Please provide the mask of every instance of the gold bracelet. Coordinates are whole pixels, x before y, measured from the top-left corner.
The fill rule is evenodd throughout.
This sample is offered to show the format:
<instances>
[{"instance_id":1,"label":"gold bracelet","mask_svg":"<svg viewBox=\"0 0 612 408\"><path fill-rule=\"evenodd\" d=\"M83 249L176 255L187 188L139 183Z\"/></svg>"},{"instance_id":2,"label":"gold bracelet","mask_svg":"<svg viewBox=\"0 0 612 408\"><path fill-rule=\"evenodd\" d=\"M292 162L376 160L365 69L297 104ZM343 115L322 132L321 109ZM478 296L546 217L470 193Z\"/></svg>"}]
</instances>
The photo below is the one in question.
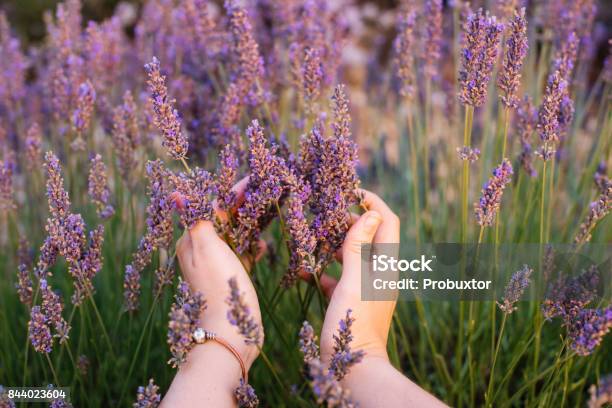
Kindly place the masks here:
<instances>
[{"instance_id":1,"label":"gold bracelet","mask_svg":"<svg viewBox=\"0 0 612 408\"><path fill-rule=\"evenodd\" d=\"M203 344L210 340L210 341L214 341L222 346L232 353L237 359L240 365L243 379L245 383L248 383L248 373L246 367L242 358L236 349L230 344L225 340L217 336L215 332L208 331L202 328L196 328L192 335L193 340L197 344Z\"/></svg>"}]
</instances>

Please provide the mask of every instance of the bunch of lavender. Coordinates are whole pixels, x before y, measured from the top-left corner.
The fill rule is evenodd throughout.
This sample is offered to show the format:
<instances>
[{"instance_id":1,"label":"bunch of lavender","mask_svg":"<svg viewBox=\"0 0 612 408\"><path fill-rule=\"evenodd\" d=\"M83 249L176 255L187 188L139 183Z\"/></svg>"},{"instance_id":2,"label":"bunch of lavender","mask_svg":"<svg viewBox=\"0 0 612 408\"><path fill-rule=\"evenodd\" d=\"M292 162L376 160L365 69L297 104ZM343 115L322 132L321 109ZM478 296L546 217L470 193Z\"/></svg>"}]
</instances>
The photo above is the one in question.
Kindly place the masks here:
<instances>
[{"instance_id":1,"label":"bunch of lavender","mask_svg":"<svg viewBox=\"0 0 612 408\"><path fill-rule=\"evenodd\" d=\"M241 378L239 385L234 391L234 395L237 401L239 407L244 408L256 408L259 404L259 400L257 396L253 387Z\"/></svg>"},{"instance_id":2,"label":"bunch of lavender","mask_svg":"<svg viewBox=\"0 0 612 408\"><path fill-rule=\"evenodd\" d=\"M196 167L188 174L182 172L177 175L170 172L170 178L171 182L182 201L179 211L181 222L186 228L192 228L198 221L205 220L210 221L214 219L212 200L212 195L215 191L216 185L210 173L202 169Z\"/></svg>"},{"instance_id":3,"label":"bunch of lavender","mask_svg":"<svg viewBox=\"0 0 612 408\"><path fill-rule=\"evenodd\" d=\"M172 357L168 362L173 367L179 367L186 361L188 352L192 349L194 344L192 336L199 323L200 317L206 308L206 302L203 296L200 292L192 292L187 282L181 280L179 283L175 301L172 305L169 315L167 342L169 346Z\"/></svg>"},{"instance_id":4,"label":"bunch of lavender","mask_svg":"<svg viewBox=\"0 0 612 408\"><path fill-rule=\"evenodd\" d=\"M159 394L159 386L155 385L154 380L151 378L146 386L139 386L137 390L136 402L131 405L135 408L156 408L159 406L161 399L161 394Z\"/></svg>"},{"instance_id":5,"label":"bunch of lavender","mask_svg":"<svg viewBox=\"0 0 612 408\"><path fill-rule=\"evenodd\" d=\"M260 346L263 340L260 326L251 315L249 308L244 301L237 284L236 278L231 278L228 282L230 289L230 294L226 301L229 306L227 317L228 321L237 328L238 332L243 336L246 344Z\"/></svg>"},{"instance_id":6,"label":"bunch of lavender","mask_svg":"<svg viewBox=\"0 0 612 408\"><path fill-rule=\"evenodd\" d=\"M154 119L155 125L163 135L163 146L166 147L168 153L174 160L184 160L188 151L188 138L182 133L181 126L181 122L178 113L173 106L175 101L168 96L168 91L165 82L165 78L160 71L160 61L154 56L152 61L145 65L148 77L148 85L155 114Z\"/></svg>"},{"instance_id":7,"label":"bunch of lavender","mask_svg":"<svg viewBox=\"0 0 612 408\"><path fill-rule=\"evenodd\" d=\"M413 50L415 46L415 40L414 35L416 20L416 15L415 11L411 11L401 15L398 25L398 31L397 36L394 42L394 63L397 75L400 80L400 95L410 100L414 99L415 91L415 84L416 80L414 72L414 66L415 62Z\"/></svg>"},{"instance_id":8,"label":"bunch of lavender","mask_svg":"<svg viewBox=\"0 0 612 408\"><path fill-rule=\"evenodd\" d=\"M603 219L612 209L612 183L608 182L598 198L595 202L591 203L589 212L585 221L581 223L579 231L573 241L577 244L583 244L591 240L591 233L597 224L599 220Z\"/></svg>"},{"instance_id":9,"label":"bunch of lavender","mask_svg":"<svg viewBox=\"0 0 612 408\"><path fill-rule=\"evenodd\" d=\"M524 265L523 268L513 274L505 289L503 298L501 303L497 302L498 306L504 313L509 314L516 310L515 303L519 301L525 290L530 285L530 277L533 271L528 265Z\"/></svg>"},{"instance_id":10,"label":"bunch of lavender","mask_svg":"<svg viewBox=\"0 0 612 408\"><path fill-rule=\"evenodd\" d=\"M362 350L352 351L350 345L353 338L351 331L351 327L355 320L356 319L351 316L352 310L348 308L345 318L340 320L339 325L339 333L333 335L334 343L334 352L331 359L329 370L339 382L348 374L350 367L360 362L363 358L365 354Z\"/></svg>"},{"instance_id":11,"label":"bunch of lavender","mask_svg":"<svg viewBox=\"0 0 612 408\"><path fill-rule=\"evenodd\" d=\"M140 289L140 281L141 273L150 262L152 253L159 248L170 248L173 236L172 214L173 206L169 197L171 189L167 179L168 171L160 160L147 162L147 175L149 179L148 194L150 202L147 208L147 230L142 238L130 264L126 266L124 277L124 303L127 311L136 311L139 305Z\"/></svg>"},{"instance_id":12,"label":"bunch of lavender","mask_svg":"<svg viewBox=\"0 0 612 408\"><path fill-rule=\"evenodd\" d=\"M115 211L113 206L109 203L110 199L110 190L108 186L107 169L100 155L97 154L90 159L90 169L88 179L88 193L96 208L98 216L103 219L108 219L113 215Z\"/></svg>"},{"instance_id":13,"label":"bunch of lavender","mask_svg":"<svg viewBox=\"0 0 612 408\"><path fill-rule=\"evenodd\" d=\"M513 171L512 166L507 159L503 159L502 163L498 167L494 169L492 176L483 187L480 201L474 204L474 211L478 224L482 227L491 226L499 210L504 189L511 182Z\"/></svg>"},{"instance_id":14,"label":"bunch of lavender","mask_svg":"<svg viewBox=\"0 0 612 408\"><path fill-rule=\"evenodd\" d=\"M538 174L533 165L533 149L531 143L531 138L536 126L537 120L537 110L534 106L532 100L527 94L520 104L517 111L518 122L517 131L521 144L522 149L520 154L518 160L525 172L531 177L534 177Z\"/></svg>"},{"instance_id":15,"label":"bunch of lavender","mask_svg":"<svg viewBox=\"0 0 612 408\"><path fill-rule=\"evenodd\" d=\"M464 31L462 58L462 63L458 78L460 87L459 99L463 104L475 107L482 106L486 100L488 84L497 58L498 49L503 29L503 25L497 22L495 17L488 14L483 14L483 10L479 8L478 12L470 14L465 24Z\"/></svg>"},{"instance_id":16,"label":"bunch of lavender","mask_svg":"<svg viewBox=\"0 0 612 408\"><path fill-rule=\"evenodd\" d=\"M228 211L233 208L236 202L236 194L232 188L236 182L239 163L232 146L228 144L221 150L219 158L219 167L216 173L217 204L221 210Z\"/></svg>"},{"instance_id":17,"label":"bunch of lavender","mask_svg":"<svg viewBox=\"0 0 612 408\"><path fill-rule=\"evenodd\" d=\"M276 211L274 207L279 201L285 190L283 183L284 174L286 174L286 165L283 159L277 155L277 146L268 147L262 128L257 120L253 120L246 132L250 143L249 150L249 179L245 193L245 201L238 210L237 223L232 234L238 253L243 253L250 250L257 241L262 229L272 218Z\"/></svg>"},{"instance_id":18,"label":"bunch of lavender","mask_svg":"<svg viewBox=\"0 0 612 408\"><path fill-rule=\"evenodd\" d=\"M506 108L516 108L518 104L518 99L516 95L520 82L522 66L527 53L528 46L527 33L527 23L525 17L525 8L518 10L514 10L514 15L510 23L510 33L506 43L506 50L501 71L498 77L497 85L503 93L500 97L502 102Z\"/></svg>"},{"instance_id":19,"label":"bunch of lavender","mask_svg":"<svg viewBox=\"0 0 612 408\"><path fill-rule=\"evenodd\" d=\"M600 379L599 383L596 387L594 384L590 387L589 392L591 396L588 402L588 408L603 408L608 404L612 403L612 375L608 374L608 375Z\"/></svg>"},{"instance_id":20,"label":"bunch of lavender","mask_svg":"<svg viewBox=\"0 0 612 408\"><path fill-rule=\"evenodd\" d=\"M604 337L612 328L612 307L608 307L604 309L581 309L578 314L566 322L567 331L571 348L579 355L585 356L591 354L595 348L600 345Z\"/></svg>"}]
</instances>

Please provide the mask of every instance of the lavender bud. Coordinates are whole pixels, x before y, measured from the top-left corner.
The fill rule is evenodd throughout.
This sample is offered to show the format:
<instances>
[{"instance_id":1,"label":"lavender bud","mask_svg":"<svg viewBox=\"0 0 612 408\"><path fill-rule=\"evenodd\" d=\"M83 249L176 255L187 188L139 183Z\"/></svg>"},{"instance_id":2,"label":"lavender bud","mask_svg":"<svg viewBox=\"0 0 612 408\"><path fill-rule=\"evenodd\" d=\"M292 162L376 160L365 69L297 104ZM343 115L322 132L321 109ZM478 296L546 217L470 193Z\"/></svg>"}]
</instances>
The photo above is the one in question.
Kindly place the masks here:
<instances>
[{"instance_id":1,"label":"lavender bud","mask_svg":"<svg viewBox=\"0 0 612 408\"><path fill-rule=\"evenodd\" d=\"M188 150L188 141L186 136L181 132L181 122L178 113L174 108L175 100L169 98L164 76L160 73L160 62L155 56L150 63L145 65L148 77L148 85L155 114L154 119L155 125L163 135L163 145L167 150L169 155L176 160L181 160L186 157Z\"/></svg>"},{"instance_id":2,"label":"lavender bud","mask_svg":"<svg viewBox=\"0 0 612 408\"><path fill-rule=\"evenodd\" d=\"M522 149L518 159L521 165L521 166L530 177L534 177L538 174L533 165L533 151L531 143L532 134L534 133L537 122L537 110L533 105L532 99L528 96L525 96L517 111L518 122L517 131L521 144Z\"/></svg>"},{"instance_id":3,"label":"lavender bud","mask_svg":"<svg viewBox=\"0 0 612 408\"><path fill-rule=\"evenodd\" d=\"M513 171L512 166L507 159L503 159L502 164L493 170L493 176L484 184L480 201L474 204L474 209L476 218L479 225L483 227L492 225L500 206L504 189L511 182Z\"/></svg>"},{"instance_id":4,"label":"lavender bud","mask_svg":"<svg viewBox=\"0 0 612 408\"><path fill-rule=\"evenodd\" d=\"M230 307L227 313L227 318L230 323L231 324L237 327L238 331L244 338L245 344L256 345L261 345L262 341L262 335L260 326L251 315L249 308L243 299L243 296L240 292L237 283L236 278L231 278L228 282L230 289L230 295L227 299L226 302Z\"/></svg>"},{"instance_id":5,"label":"lavender bud","mask_svg":"<svg viewBox=\"0 0 612 408\"><path fill-rule=\"evenodd\" d=\"M394 63L398 78L400 79L400 94L410 100L414 99L415 91L415 84L416 80L414 72L414 53L415 41L414 34L416 22L416 14L413 10L409 12L401 15L399 20L397 29L398 31L397 36L394 42Z\"/></svg>"},{"instance_id":6,"label":"lavender bud","mask_svg":"<svg viewBox=\"0 0 612 408\"><path fill-rule=\"evenodd\" d=\"M363 358L365 354L363 350L353 351L351 349L350 344L353 339L351 331L351 327L355 320L356 319L351 316L352 310L348 308L345 318L340 320L339 325L339 333L333 335L334 343L334 352L332 355L330 363L330 371L339 382L348 374L350 367L360 362Z\"/></svg>"},{"instance_id":7,"label":"lavender bud","mask_svg":"<svg viewBox=\"0 0 612 408\"><path fill-rule=\"evenodd\" d=\"M245 408L255 408L259 405L259 401L254 389L254 388L247 383L241 377L240 381L239 386L235 389L234 394L238 404L238 407Z\"/></svg>"},{"instance_id":8,"label":"lavender bud","mask_svg":"<svg viewBox=\"0 0 612 408\"><path fill-rule=\"evenodd\" d=\"M571 348L579 355L583 356L590 355L601 342L606 335L612 328L612 306L605 309L582 309L575 318L566 324Z\"/></svg>"},{"instance_id":9,"label":"lavender bud","mask_svg":"<svg viewBox=\"0 0 612 408\"><path fill-rule=\"evenodd\" d=\"M50 353L52 349L52 344L53 340L51 335L51 331L47 323L47 318L41 311L40 306L34 306L31 310L31 315L28 327L30 340L32 345L37 352L44 353Z\"/></svg>"},{"instance_id":10,"label":"lavender bud","mask_svg":"<svg viewBox=\"0 0 612 408\"><path fill-rule=\"evenodd\" d=\"M310 382L313 391L319 404L327 403L327 407L336 407L353 408L357 406L350 399L350 394L349 390L343 388L339 381L335 379L332 373L328 371L319 359L313 359L308 363Z\"/></svg>"},{"instance_id":11,"label":"lavender bud","mask_svg":"<svg viewBox=\"0 0 612 408\"><path fill-rule=\"evenodd\" d=\"M76 108L73 113L72 124L72 129L80 138L89 127L96 97L96 92L91 82L88 80L85 82L81 83L78 89L78 97L76 103Z\"/></svg>"},{"instance_id":12,"label":"lavender bud","mask_svg":"<svg viewBox=\"0 0 612 408\"><path fill-rule=\"evenodd\" d=\"M517 309L514 305L518 301L519 301L523 293L530 283L530 276L534 270L525 265L522 268L513 274L505 289L504 295L501 303L497 302L500 309L506 314L510 314Z\"/></svg>"},{"instance_id":13,"label":"lavender bud","mask_svg":"<svg viewBox=\"0 0 612 408\"><path fill-rule=\"evenodd\" d=\"M502 103L508 108L516 108L518 105L518 99L516 95L520 82L522 66L527 53L528 46L527 33L527 22L525 18L525 8L513 11L514 15L510 23L510 32L509 37L506 42L506 51L497 84L503 94L501 98Z\"/></svg>"},{"instance_id":14,"label":"lavender bud","mask_svg":"<svg viewBox=\"0 0 612 408\"><path fill-rule=\"evenodd\" d=\"M154 380L150 379L146 387L144 386L139 386L137 390L137 394L136 401L132 406L135 408L156 408L159 406L161 399L161 394L159 394L159 387L154 384Z\"/></svg>"},{"instance_id":15,"label":"lavender bud","mask_svg":"<svg viewBox=\"0 0 612 408\"><path fill-rule=\"evenodd\" d=\"M36 122L29 127L26 137L25 145L26 168L31 172L39 170L42 164L42 133L40 127Z\"/></svg>"},{"instance_id":16,"label":"lavender bud","mask_svg":"<svg viewBox=\"0 0 612 408\"><path fill-rule=\"evenodd\" d=\"M210 221L214 219L212 201L211 195L215 192L215 183L209 172L199 168L194 168L189 175L181 172L177 175L171 174L170 177L176 192L180 193L183 204L179 211L182 224L187 228L191 228L198 222L203 220Z\"/></svg>"},{"instance_id":17,"label":"lavender bud","mask_svg":"<svg viewBox=\"0 0 612 408\"><path fill-rule=\"evenodd\" d=\"M24 305L28 306L32 306L32 295L33 291L32 284L33 286L32 280L30 277L28 266L24 264L19 264L17 276L18 280L15 286L17 290L20 300Z\"/></svg>"},{"instance_id":18,"label":"lavender bud","mask_svg":"<svg viewBox=\"0 0 612 408\"><path fill-rule=\"evenodd\" d=\"M565 82L560 71L557 70L549 76L548 82L541 106L540 107L538 113L537 131L543 144L537 153L542 159L546 161L550 159L556 150L556 145L559 139L559 108L567 86L566 80Z\"/></svg>"},{"instance_id":19,"label":"lavender bud","mask_svg":"<svg viewBox=\"0 0 612 408\"><path fill-rule=\"evenodd\" d=\"M5 160L4 162L0 162L0 213L9 211L14 210L16 206L14 198L13 175L13 165L10 160Z\"/></svg>"},{"instance_id":20,"label":"lavender bud","mask_svg":"<svg viewBox=\"0 0 612 408\"><path fill-rule=\"evenodd\" d=\"M304 321L299 333L299 341L300 349L303 355L304 361L305 363L309 363L312 359L318 359L320 355L319 352L319 348L317 344L318 339L316 335L312 326L306 321Z\"/></svg>"},{"instance_id":21,"label":"lavender bud","mask_svg":"<svg viewBox=\"0 0 612 408\"><path fill-rule=\"evenodd\" d=\"M479 158L480 154L480 150L477 148L472 148L468 146L464 146L462 147L457 147L456 149L459 159L463 161L468 161L469 163L473 163L477 161Z\"/></svg>"},{"instance_id":22,"label":"lavender bud","mask_svg":"<svg viewBox=\"0 0 612 408\"><path fill-rule=\"evenodd\" d=\"M103 219L108 219L113 215L115 211L112 205L109 204L110 198L110 190L108 186L108 180L106 170L106 165L104 164L100 155L97 154L90 159L90 170L88 180L88 193L92 201L95 205L98 216Z\"/></svg>"},{"instance_id":23,"label":"lavender bud","mask_svg":"<svg viewBox=\"0 0 612 408\"><path fill-rule=\"evenodd\" d=\"M442 34L442 0L426 0L424 10L426 21L424 28L424 64L424 73L426 78L430 80L438 75L438 69L437 65L440 59L441 54Z\"/></svg>"},{"instance_id":24,"label":"lavender bud","mask_svg":"<svg viewBox=\"0 0 612 408\"><path fill-rule=\"evenodd\" d=\"M216 173L217 177L216 183L217 195L217 202L220 209L228 211L235 205L236 195L232 188L236 182L237 174L239 163L232 147L228 144L221 151L219 159L219 167Z\"/></svg>"},{"instance_id":25,"label":"lavender bud","mask_svg":"<svg viewBox=\"0 0 612 408\"><path fill-rule=\"evenodd\" d=\"M612 208L612 183L608 183L604 192L603 190L595 202L591 203L589 212L585 221L580 226L579 231L573 241L577 244L583 244L590 241L592 237L591 233L599 221L605 217L609 213Z\"/></svg>"}]
</instances>

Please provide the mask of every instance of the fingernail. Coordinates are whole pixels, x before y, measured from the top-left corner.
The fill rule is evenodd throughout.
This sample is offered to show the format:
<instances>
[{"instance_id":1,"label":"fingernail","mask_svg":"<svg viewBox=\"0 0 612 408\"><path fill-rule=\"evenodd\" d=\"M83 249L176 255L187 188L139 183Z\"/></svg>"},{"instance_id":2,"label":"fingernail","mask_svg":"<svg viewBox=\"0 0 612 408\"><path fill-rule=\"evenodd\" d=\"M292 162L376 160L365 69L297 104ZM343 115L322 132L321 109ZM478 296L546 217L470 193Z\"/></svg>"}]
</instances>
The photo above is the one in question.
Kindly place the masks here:
<instances>
[{"instance_id":1,"label":"fingernail","mask_svg":"<svg viewBox=\"0 0 612 408\"><path fill-rule=\"evenodd\" d=\"M377 228L381 221L381 215L374 211L371 211L366 214L365 227L368 230L372 230L376 228Z\"/></svg>"}]
</instances>

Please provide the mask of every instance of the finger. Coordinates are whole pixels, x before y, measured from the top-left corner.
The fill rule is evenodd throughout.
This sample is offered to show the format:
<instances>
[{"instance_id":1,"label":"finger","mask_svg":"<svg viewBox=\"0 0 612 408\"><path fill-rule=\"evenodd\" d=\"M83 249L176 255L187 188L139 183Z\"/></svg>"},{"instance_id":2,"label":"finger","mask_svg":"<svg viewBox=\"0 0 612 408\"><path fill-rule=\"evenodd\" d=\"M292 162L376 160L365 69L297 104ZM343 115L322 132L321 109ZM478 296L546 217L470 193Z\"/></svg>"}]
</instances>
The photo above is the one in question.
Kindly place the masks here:
<instances>
[{"instance_id":1,"label":"finger","mask_svg":"<svg viewBox=\"0 0 612 408\"><path fill-rule=\"evenodd\" d=\"M233 206L230 210L233 215L239 207L244 203L245 199L245 193L248 183L249 177L247 176L238 181L232 188L232 190L236 196ZM228 220L228 215L226 210L219 207L216 198L213 203L213 207L217 217L224 222Z\"/></svg>"},{"instance_id":2,"label":"finger","mask_svg":"<svg viewBox=\"0 0 612 408\"><path fill-rule=\"evenodd\" d=\"M209 221L200 221L187 231L192 243L194 260L197 262L200 259L205 259L212 255L216 257L221 251L224 251L227 245L217 234L213 222Z\"/></svg>"},{"instance_id":3,"label":"finger","mask_svg":"<svg viewBox=\"0 0 612 408\"><path fill-rule=\"evenodd\" d=\"M382 222L374 238L374 242L379 243L399 243L399 219L383 200L375 194L367 190L359 189L358 192L363 196L363 203L369 210L373 210L379 213L382 217Z\"/></svg>"},{"instance_id":4,"label":"finger","mask_svg":"<svg viewBox=\"0 0 612 408\"><path fill-rule=\"evenodd\" d=\"M176 254L182 271L188 266L193 266L193 247L191 239L189 234L186 230L176 244Z\"/></svg>"},{"instance_id":5,"label":"finger","mask_svg":"<svg viewBox=\"0 0 612 408\"><path fill-rule=\"evenodd\" d=\"M327 274L323 273L319 279L320 286L324 293L327 298L331 298L334 290L338 283L337 279ZM299 278L306 282L315 285L314 275L304 269L299 269L298 274Z\"/></svg>"},{"instance_id":6,"label":"finger","mask_svg":"<svg viewBox=\"0 0 612 408\"><path fill-rule=\"evenodd\" d=\"M344 241L342 249L343 253L343 274L341 279L347 279L358 282L358 279L361 267L361 250L363 244L371 244L374 237L382 223L383 219L379 212L373 210L365 213L359 219L349 230Z\"/></svg>"}]
</instances>

